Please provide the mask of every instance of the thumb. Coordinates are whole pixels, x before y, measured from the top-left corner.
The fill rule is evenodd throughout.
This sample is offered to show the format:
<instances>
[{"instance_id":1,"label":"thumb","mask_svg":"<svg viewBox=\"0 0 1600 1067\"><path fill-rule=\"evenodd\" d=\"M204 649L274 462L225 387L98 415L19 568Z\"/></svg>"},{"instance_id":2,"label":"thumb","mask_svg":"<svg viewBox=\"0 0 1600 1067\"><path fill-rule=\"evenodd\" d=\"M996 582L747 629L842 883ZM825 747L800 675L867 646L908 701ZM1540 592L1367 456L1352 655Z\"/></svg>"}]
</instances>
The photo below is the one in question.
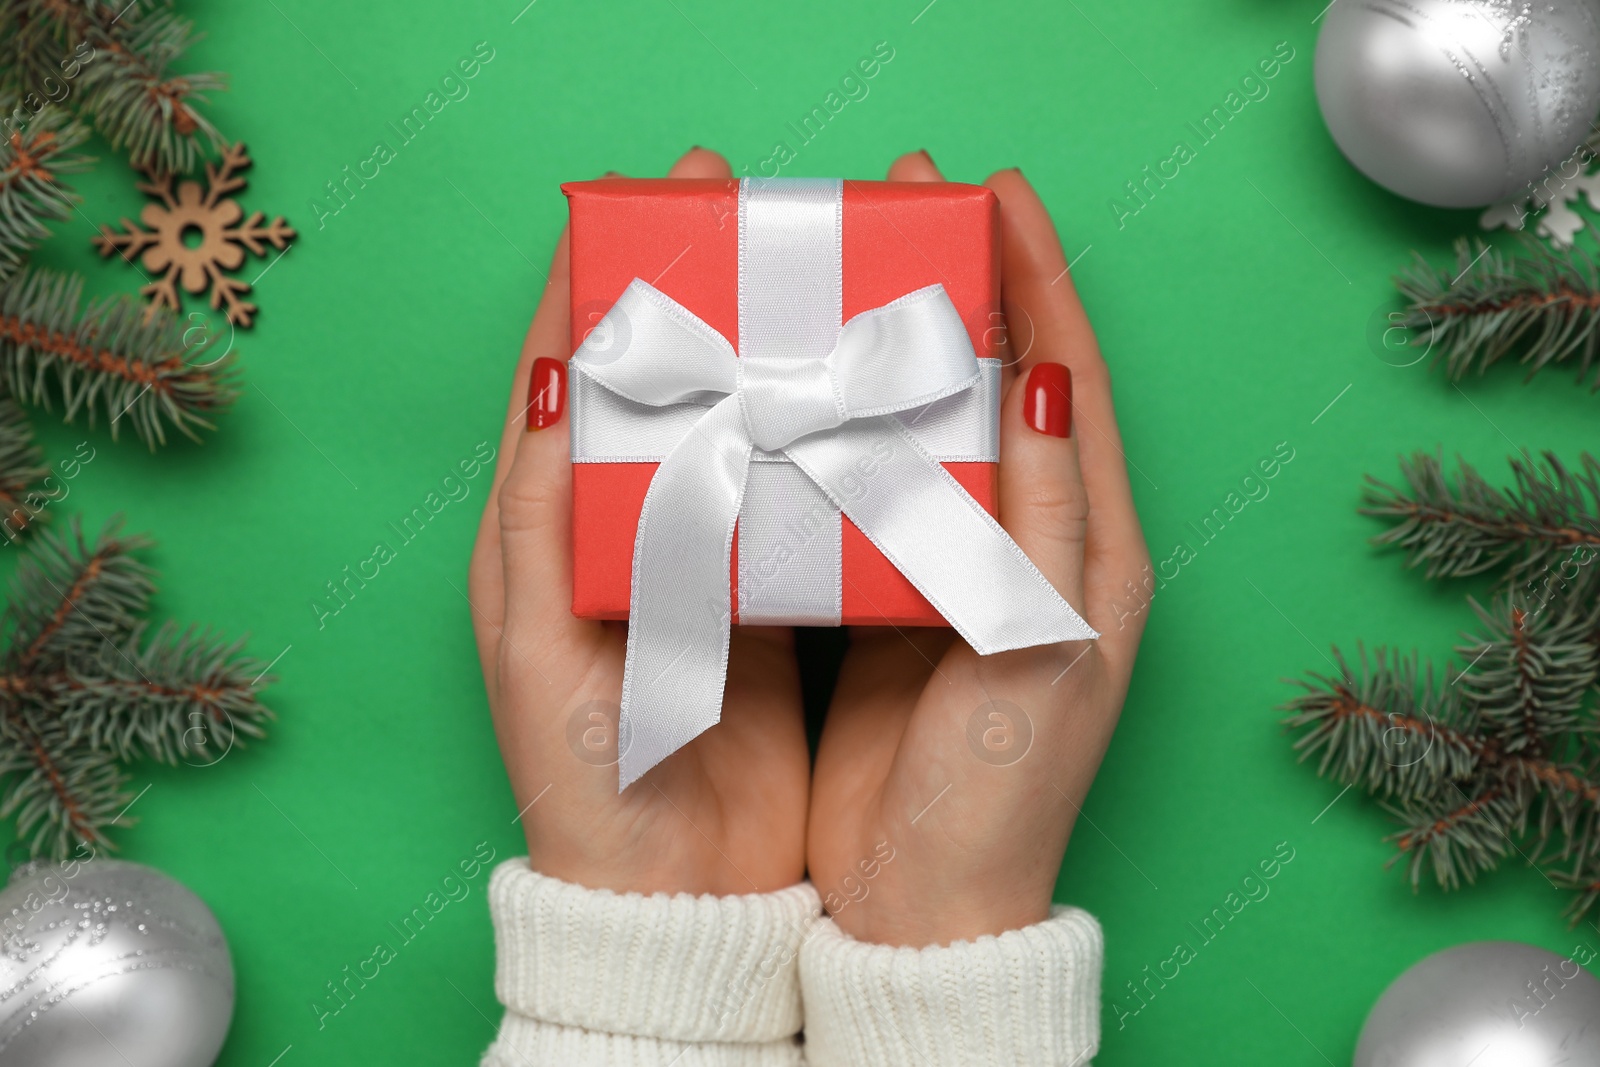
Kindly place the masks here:
<instances>
[{"instance_id":1,"label":"thumb","mask_svg":"<svg viewBox=\"0 0 1600 1067\"><path fill-rule=\"evenodd\" d=\"M1062 363L1039 362L1013 382L1002 405L999 502L1001 524L1055 588L1086 619L1083 598L1084 551L1088 514L1088 501L1079 465L1078 446L1073 434L1071 370Z\"/></svg>"}]
</instances>

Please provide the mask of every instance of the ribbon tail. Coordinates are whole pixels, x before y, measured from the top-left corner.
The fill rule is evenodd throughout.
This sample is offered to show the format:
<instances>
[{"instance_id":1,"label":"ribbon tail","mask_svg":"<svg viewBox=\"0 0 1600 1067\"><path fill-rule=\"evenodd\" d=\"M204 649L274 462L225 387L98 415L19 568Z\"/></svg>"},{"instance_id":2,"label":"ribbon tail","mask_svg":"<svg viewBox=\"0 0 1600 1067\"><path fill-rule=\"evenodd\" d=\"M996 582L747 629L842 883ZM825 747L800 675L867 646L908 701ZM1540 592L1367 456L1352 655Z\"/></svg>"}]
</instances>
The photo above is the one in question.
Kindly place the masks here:
<instances>
[{"instance_id":1,"label":"ribbon tail","mask_svg":"<svg viewBox=\"0 0 1600 1067\"><path fill-rule=\"evenodd\" d=\"M619 728L619 793L666 757L720 720L727 666L731 622L730 561L732 539L745 488L752 447L736 396L729 396L712 407L666 457L651 480L638 527L633 557L631 605Z\"/></svg>"},{"instance_id":2,"label":"ribbon tail","mask_svg":"<svg viewBox=\"0 0 1600 1067\"><path fill-rule=\"evenodd\" d=\"M1099 634L1065 601L1003 529L919 444L896 418L881 416L853 420L826 434L817 434L792 442L785 451L932 604L977 652L981 655L1057 642L1097 638Z\"/></svg>"}]
</instances>

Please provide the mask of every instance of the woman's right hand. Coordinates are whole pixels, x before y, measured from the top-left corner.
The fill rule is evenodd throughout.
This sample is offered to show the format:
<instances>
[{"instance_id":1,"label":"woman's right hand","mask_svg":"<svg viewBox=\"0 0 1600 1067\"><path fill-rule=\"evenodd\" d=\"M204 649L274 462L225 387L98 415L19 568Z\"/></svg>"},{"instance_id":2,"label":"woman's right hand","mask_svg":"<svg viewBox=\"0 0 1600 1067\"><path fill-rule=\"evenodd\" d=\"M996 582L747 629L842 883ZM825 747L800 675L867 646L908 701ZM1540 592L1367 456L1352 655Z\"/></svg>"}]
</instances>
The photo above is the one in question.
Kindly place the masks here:
<instances>
[{"instance_id":1,"label":"woman's right hand","mask_svg":"<svg viewBox=\"0 0 1600 1067\"><path fill-rule=\"evenodd\" d=\"M920 947L999 934L1046 920L1070 834L1121 711L1148 612L1117 612L1127 584L1146 581L1150 561L1132 497L1113 406L1109 376L1046 208L1019 170L997 172L985 182L999 196L1003 246L1002 297L1010 334L1028 345L1008 380L1000 417L999 520L1017 544L1102 637L981 656L949 630L854 629L816 757L808 851L811 876L839 927L859 940ZM926 153L903 156L889 172L891 181L943 181Z\"/></svg>"},{"instance_id":2,"label":"woman's right hand","mask_svg":"<svg viewBox=\"0 0 1600 1067\"><path fill-rule=\"evenodd\" d=\"M626 647L626 624L577 619L571 613L571 475L566 408L566 362L570 353L568 237L563 231L516 373L494 484L481 521L469 573L469 600L495 729L526 835L532 869L574 884L623 892L732 895L780 890L803 879L809 764L790 629L737 627L733 634L722 720L618 795L616 731ZM716 153L694 148L672 167L670 178L732 178L728 163Z\"/></svg>"}]
</instances>

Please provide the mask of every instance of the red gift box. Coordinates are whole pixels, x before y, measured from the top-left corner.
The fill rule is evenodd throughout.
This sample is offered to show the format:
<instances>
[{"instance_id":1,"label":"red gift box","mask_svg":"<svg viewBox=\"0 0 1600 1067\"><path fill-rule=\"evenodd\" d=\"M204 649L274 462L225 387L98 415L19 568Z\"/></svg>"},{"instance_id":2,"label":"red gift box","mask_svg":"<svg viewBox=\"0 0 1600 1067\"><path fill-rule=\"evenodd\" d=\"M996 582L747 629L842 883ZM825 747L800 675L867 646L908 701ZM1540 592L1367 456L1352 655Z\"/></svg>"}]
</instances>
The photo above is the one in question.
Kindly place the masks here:
<instances>
[{"instance_id":1,"label":"red gift box","mask_svg":"<svg viewBox=\"0 0 1600 1067\"><path fill-rule=\"evenodd\" d=\"M610 179L563 185L570 206L572 347L575 351L635 278L643 279L693 312L738 347L739 181ZM985 187L949 183L846 182L842 199L842 321L929 285L941 284L960 313L977 357L994 359L999 307L999 226L997 197ZM584 618L627 619L634 543L645 496L658 462L585 462L573 466L573 613ZM947 626L941 615L850 521L842 515L841 622L847 625ZM996 511L997 464L990 462L949 462L942 464L991 515ZM734 554L732 604L736 622L738 559Z\"/></svg>"}]
</instances>

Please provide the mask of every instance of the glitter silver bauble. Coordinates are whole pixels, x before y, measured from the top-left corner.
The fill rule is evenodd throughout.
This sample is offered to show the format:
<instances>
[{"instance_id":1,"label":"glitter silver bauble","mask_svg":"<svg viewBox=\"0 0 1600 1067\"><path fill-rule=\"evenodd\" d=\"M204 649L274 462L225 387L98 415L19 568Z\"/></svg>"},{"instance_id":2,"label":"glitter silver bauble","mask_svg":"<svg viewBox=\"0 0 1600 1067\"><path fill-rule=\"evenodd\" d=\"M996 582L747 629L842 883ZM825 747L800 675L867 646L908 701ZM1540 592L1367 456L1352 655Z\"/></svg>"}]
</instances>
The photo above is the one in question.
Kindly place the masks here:
<instances>
[{"instance_id":1,"label":"glitter silver bauble","mask_svg":"<svg viewBox=\"0 0 1600 1067\"><path fill-rule=\"evenodd\" d=\"M1573 156L1600 107L1600 3L1594 0L1335 0L1324 15L1315 57L1316 92L1326 125L1345 156L1373 181L1407 198L1442 207L1478 207L1510 199Z\"/></svg>"},{"instance_id":2,"label":"glitter silver bauble","mask_svg":"<svg viewBox=\"0 0 1600 1067\"><path fill-rule=\"evenodd\" d=\"M185 887L157 870L134 863L98 859L80 863L31 865L18 871L0 897L0 1067L210 1067L226 1037L234 1005L234 977L229 952L219 924L204 903Z\"/></svg>"},{"instance_id":3,"label":"glitter silver bauble","mask_svg":"<svg viewBox=\"0 0 1600 1067\"><path fill-rule=\"evenodd\" d=\"M1496 941L1465 944L1430 955L1404 972L1383 994L1367 1018L1357 1046L1353 1067L1544 1067L1600 1064L1600 980L1572 959L1523 943Z\"/></svg>"}]
</instances>

